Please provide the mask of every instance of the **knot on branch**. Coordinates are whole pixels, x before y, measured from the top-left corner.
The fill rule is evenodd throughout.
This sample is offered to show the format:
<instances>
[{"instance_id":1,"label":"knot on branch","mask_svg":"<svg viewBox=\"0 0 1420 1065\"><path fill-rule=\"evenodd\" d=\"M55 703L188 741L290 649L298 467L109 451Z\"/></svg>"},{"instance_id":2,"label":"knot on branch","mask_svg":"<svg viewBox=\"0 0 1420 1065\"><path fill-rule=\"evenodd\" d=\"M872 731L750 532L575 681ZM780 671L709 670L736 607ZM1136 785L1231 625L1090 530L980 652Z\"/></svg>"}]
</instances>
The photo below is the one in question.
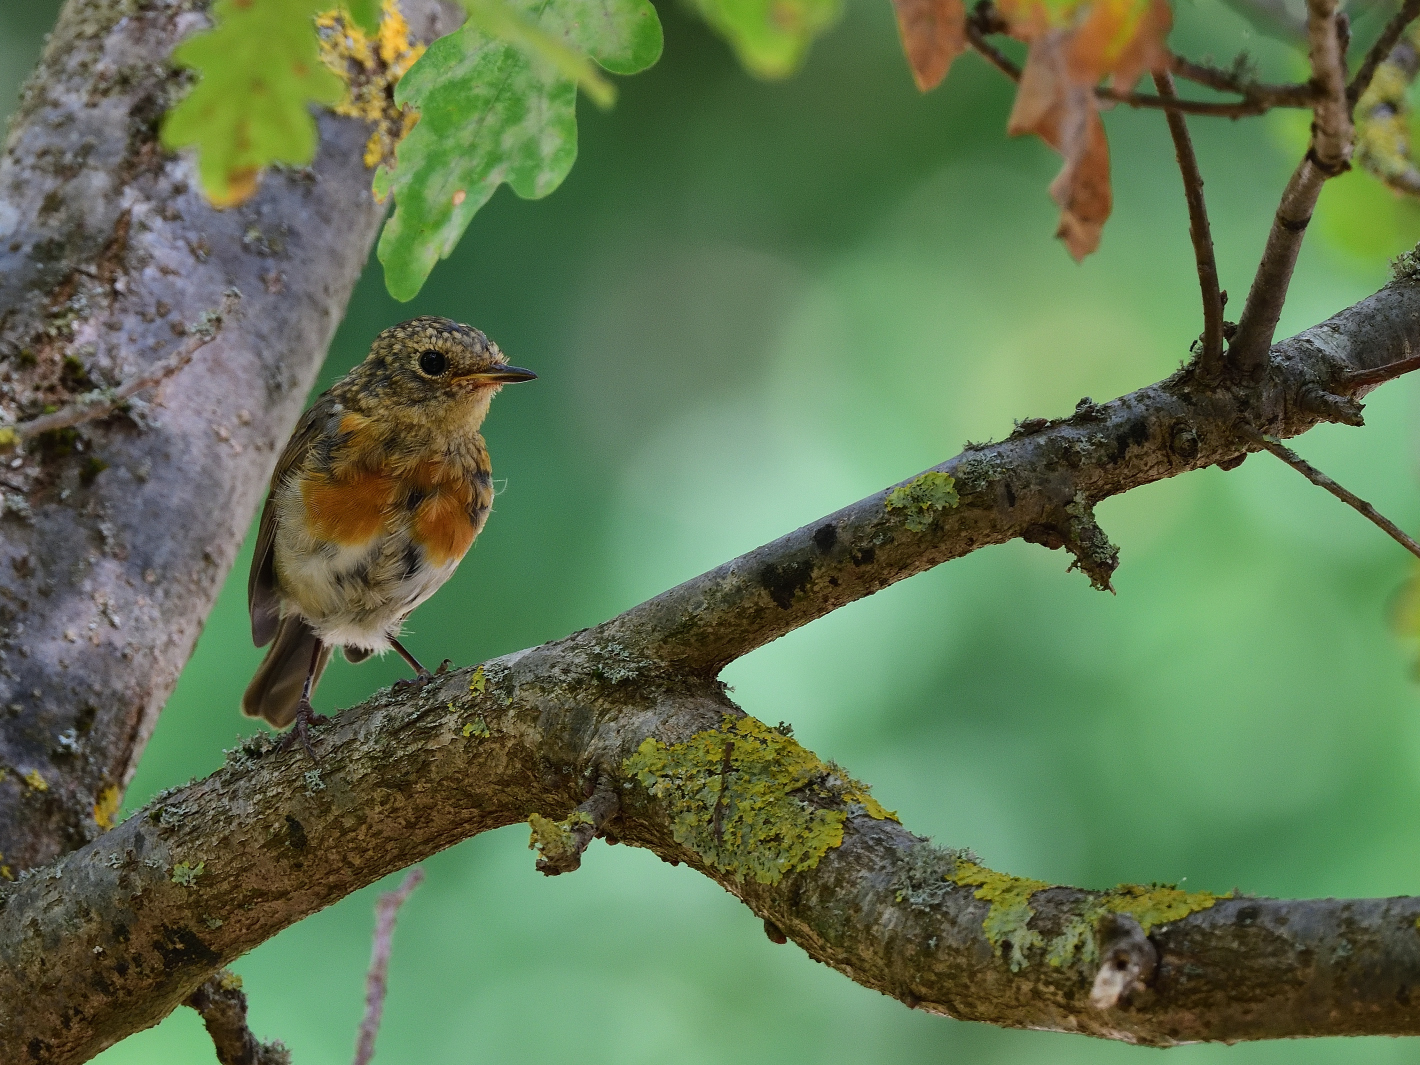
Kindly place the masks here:
<instances>
[{"instance_id":1,"label":"knot on branch","mask_svg":"<svg viewBox=\"0 0 1420 1065\"><path fill-rule=\"evenodd\" d=\"M214 1044L217 1059L220 1065L291 1065L290 1051L280 1042L261 1043L247 1026L247 1005L240 976L225 969L214 974L186 999L186 1004L199 1013Z\"/></svg>"},{"instance_id":2,"label":"knot on branch","mask_svg":"<svg viewBox=\"0 0 1420 1065\"><path fill-rule=\"evenodd\" d=\"M1118 565L1119 551L1095 520L1093 506L1082 491L1078 491L1072 502L1066 505L1059 521L1052 523L1040 523L1029 526L1021 534L1026 541L1039 544L1051 550L1065 548L1075 557L1067 571L1078 569L1087 576L1096 590L1113 592L1111 577Z\"/></svg>"},{"instance_id":3,"label":"knot on branch","mask_svg":"<svg viewBox=\"0 0 1420 1065\"><path fill-rule=\"evenodd\" d=\"M1157 949L1149 939L1136 919L1129 914L1115 913L1101 920L1098 933L1101 944L1101 964L1093 983L1090 997L1091 1005L1100 1010L1111 1009L1127 1001L1131 994L1144 990L1156 970L1159 958Z\"/></svg>"},{"instance_id":4,"label":"knot on branch","mask_svg":"<svg viewBox=\"0 0 1420 1065\"><path fill-rule=\"evenodd\" d=\"M610 777L601 776L591 797L581 804L564 821L553 821L535 813L528 818L531 831L529 848L539 851L535 869L550 877L580 868L581 857L592 840L602 833L605 826L619 810L619 799Z\"/></svg>"}]
</instances>

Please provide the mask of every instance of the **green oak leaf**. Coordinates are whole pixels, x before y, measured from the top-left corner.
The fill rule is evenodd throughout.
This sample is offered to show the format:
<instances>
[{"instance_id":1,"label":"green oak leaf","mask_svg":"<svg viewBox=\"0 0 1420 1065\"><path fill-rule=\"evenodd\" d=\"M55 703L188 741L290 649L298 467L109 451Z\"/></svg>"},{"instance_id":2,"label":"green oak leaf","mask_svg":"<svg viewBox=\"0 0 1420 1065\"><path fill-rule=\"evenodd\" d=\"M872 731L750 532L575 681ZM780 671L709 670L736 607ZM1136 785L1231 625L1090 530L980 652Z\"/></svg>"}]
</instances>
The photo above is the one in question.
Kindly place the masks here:
<instances>
[{"instance_id":1,"label":"green oak leaf","mask_svg":"<svg viewBox=\"0 0 1420 1065\"><path fill-rule=\"evenodd\" d=\"M526 49L484 33L481 19L473 18L458 31L435 42L398 84L395 101L418 109L419 121L397 148L395 170L379 169L373 182L376 197L395 196L396 208L385 226L377 249L390 293L408 301L419 291L438 259L449 256L474 215L504 181L521 197L535 200L552 192L566 176L577 154L576 85L534 48ZM544 34L593 59L611 73L631 74L650 66L659 56L663 40L659 21L649 0L509 0L507 5Z\"/></svg>"},{"instance_id":2,"label":"green oak leaf","mask_svg":"<svg viewBox=\"0 0 1420 1065\"><path fill-rule=\"evenodd\" d=\"M730 43L744 67L753 74L766 79L782 78L792 74L801 64L813 39L837 22L842 12L842 0L690 0L691 5L699 12L706 22Z\"/></svg>"},{"instance_id":3,"label":"green oak leaf","mask_svg":"<svg viewBox=\"0 0 1420 1065\"><path fill-rule=\"evenodd\" d=\"M331 105L342 99L343 84L320 62L313 18L321 10L330 6L329 0L218 0L212 10L216 27L185 40L173 52L173 63L199 72L198 85L165 117L161 141L170 148L197 146L199 179L207 196L215 205L230 206L252 195L260 168L277 161L303 166L313 160L318 138L316 125L307 107L313 103Z\"/></svg>"}]
</instances>

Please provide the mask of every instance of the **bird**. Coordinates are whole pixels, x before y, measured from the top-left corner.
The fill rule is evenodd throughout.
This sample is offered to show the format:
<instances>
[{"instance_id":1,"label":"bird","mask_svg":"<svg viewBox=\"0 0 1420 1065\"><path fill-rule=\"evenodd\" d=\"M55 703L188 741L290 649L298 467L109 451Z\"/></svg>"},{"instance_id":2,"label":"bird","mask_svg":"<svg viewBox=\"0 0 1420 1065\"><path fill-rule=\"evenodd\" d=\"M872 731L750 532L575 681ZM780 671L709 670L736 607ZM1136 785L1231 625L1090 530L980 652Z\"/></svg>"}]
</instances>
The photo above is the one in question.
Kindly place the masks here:
<instances>
[{"instance_id":1,"label":"bird","mask_svg":"<svg viewBox=\"0 0 1420 1065\"><path fill-rule=\"evenodd\" d=\"M242 711L280 728L295 725L282 742L282 750L297 739L315 761L308 728L330 720L315 713L310 698L336 647L353 663L393 648L417 674L402 685L423 685L434 676L398 640L406 617L447 581L487 521L493 498L490 456L479 430L501 386L536 379L534 372L513 365L482 331L444 317L424 316L385 329L374 339L367 357L317 399L300 420L275 466L260 521L248 582L248 601L253 641L258 648L271 645L242 697Z\"/></svg>"}]
</instances>

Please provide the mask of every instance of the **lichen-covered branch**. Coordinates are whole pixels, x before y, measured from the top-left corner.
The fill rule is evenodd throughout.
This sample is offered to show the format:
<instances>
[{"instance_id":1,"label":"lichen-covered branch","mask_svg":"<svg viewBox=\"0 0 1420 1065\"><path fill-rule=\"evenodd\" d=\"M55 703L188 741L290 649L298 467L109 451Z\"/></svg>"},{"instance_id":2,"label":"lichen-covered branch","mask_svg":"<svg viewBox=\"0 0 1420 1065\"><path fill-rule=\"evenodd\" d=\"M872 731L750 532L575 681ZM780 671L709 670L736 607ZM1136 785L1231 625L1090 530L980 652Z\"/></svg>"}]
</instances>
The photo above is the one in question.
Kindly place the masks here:
<instances>
[{"instance_id":1,"label":"lichen-covered branch","mask_svg":"<svg viewBox=\"0 0 1420 1065\"><path fill-rule=\"evenodd\" d=\"M321 768L260 738L233 752L226 767L204 781L167 793L104 837L0 892L0 1060L73 1064L167 1014L220 966L327 903L465 837L537 815L562 820L582 802L588 780L607 779L619 794L619 811L607 827L621 843L644 847L712 877L816 959L915 1008L998 1024L1071 1031L1150 1044L1350 1033L1420 1034L1420 1016L1404 1002L1420 971L1420 899L1282 902L1140 886L1095 893L1009 876L914 836L842 768L821 761L782 731L741 715L714 681L693 681L658 664L628 665L597 630L448 675L418 694L381 694L320 731ZM1131 917L1159 954L1154 968L1097 995L1100 970L1119 954L1118 917Z\"/></svg>"},{"instance_id":2,"label":"lichen-covered branch","mask_svg":"<svg viewBox=\"0 0 1420 1065\"><path fill-rule=\"evenodd\" d=\"M1092 516L1099 499L1259 448L1253 429L1290 437L1325 419L1358 421L1356 372L1399 363L1420 339L1420 282L1403 276L1378 294L1275 348L1261 387L1232 392L1201 383L1191 370L1107 404L1083 403L1070 419L1025 421L1007 441L982 446L699 577L590 631L447 676L416 692L382 693L317 731L320 767L260 736L229 754L227 767L205 780L167 793L112 831L0 891L0 1060L73 1063L164 1017L220 966L328 903L475 833L532 819L593 830L696 868L741 897L770 928L857 981L926 1010L1003 1025L1067 1030L1151 1044L1351 1033L1420 1034L1420 1017L1406 1002L1420 975L1420 899L1277 901L1128 886L1097 893L1012 877L915 837L842 768L821 761L787 733L741 715L714 675L722 664L826 612L939 562L1017 536L1068 549L1093 581L1105 581L1117 558ZM1159 955L1151 960L1121 915L1131 918Z\"/></svg>"}]
</instances>

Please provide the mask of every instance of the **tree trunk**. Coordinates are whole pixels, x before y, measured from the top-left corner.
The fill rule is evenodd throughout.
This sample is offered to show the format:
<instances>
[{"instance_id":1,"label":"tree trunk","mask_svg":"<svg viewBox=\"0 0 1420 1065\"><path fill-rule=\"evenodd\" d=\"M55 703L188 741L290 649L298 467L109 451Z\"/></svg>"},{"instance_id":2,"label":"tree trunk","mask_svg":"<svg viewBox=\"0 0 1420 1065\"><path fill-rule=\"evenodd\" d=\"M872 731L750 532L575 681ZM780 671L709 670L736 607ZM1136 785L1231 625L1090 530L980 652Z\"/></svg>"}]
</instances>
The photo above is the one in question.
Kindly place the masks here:
<instances>
[{"instance_id":1,"label":"tree trunk","mask_svg":"<svg viewBox=\"0 0 1420 1065\"><path fill-rule=\"evenodd\" d=\"M160 119L188 79L167 64L175 42L208 24L203 4L173 0L69 0L11 122L0 178L0 421L21 421L95 387L115 387L168 356L233 287L242 294L236 312L186 368L118 416L41 436L19 455L5 454L0 538L0 870L11 876L82 845L106 827L228 572L283 442L295 423L383 217L361 157L368 131L358 121L322 115L320 153L310 168L273 170L250 201L228 212L210 208L198 190L191 159L164 152L157 140ZM413 27L427 38L449 20L431 1L405 2Z\"/></svg>"}]
</instances>

